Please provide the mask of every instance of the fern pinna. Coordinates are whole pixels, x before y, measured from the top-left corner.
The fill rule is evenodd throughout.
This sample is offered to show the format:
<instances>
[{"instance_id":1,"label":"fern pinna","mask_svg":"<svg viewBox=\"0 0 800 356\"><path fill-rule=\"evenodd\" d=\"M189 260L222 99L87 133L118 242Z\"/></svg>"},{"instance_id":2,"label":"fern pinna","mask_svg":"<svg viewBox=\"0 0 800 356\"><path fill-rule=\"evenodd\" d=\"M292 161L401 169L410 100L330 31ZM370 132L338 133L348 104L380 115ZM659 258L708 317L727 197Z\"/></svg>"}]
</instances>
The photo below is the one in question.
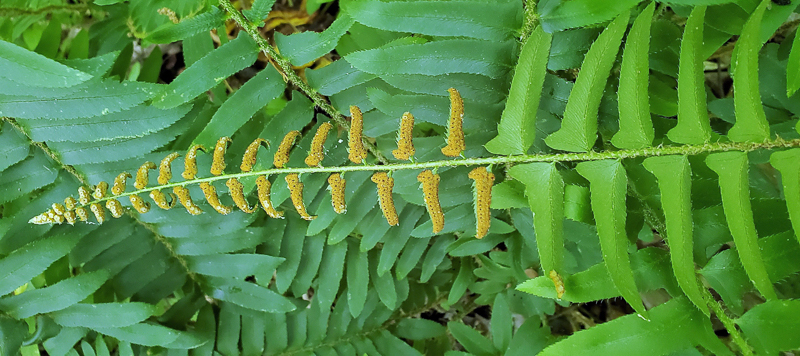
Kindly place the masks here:
<instances>
[{"instance_id":1,"label":"fern pinna","mask_svg":"<svg viewBox=\"0 0 800 356\"><path fill-rule=\"evenodd\" d=\"M169 210L178 202L192 215L198 215L204 212L194 203L186 185L198 183L206 200L217 213L226 215L232 212L233 208L222 203L213 182L225 180L235 206L245 213L255 212L248 203L239 178L257 176L258 200L267 214L274 218L283 218L283 213L276 211L270 198L271 186L268 175L278 175L285 172L285 177L295 210L305 221L317 218L308 214L303 196L303 184L300 180L299 173L314 172L314 167L319 167L324 157L324 144L332 125L326 121L318 127L305 161L311 171L295 170L285 167L296 138L300 135L299 131L291 131L286 134L274 155L273 164L275 168L263 171L251 171L262 143L268 146L270 142L258 137L249 145L243 156L239 174L224 174L226 149L231 141L229 137L220 138L211 152L213 157L210 169L212 177L198 178L197 153L207 151L202 145L195 145L185 154L184 161L183 182L170 183L173 162L180 154L176 152L169 154L158 165L146 161L137 171L134 185L135 191L126 192L126 179L133 176L127 172L120 173L114 181L110 196L107 182L99 182L91 189L79 187L79 204L72 196L65 198L64 204L54 202L50 209L30 219L32 224L74 224L77 220L88 222L87 208L94 214L95 221L100 224L106 221L106 209L116 218L121 217L125 211L118 199L126 196L135 211L145 213L149 211L150 204L142 200L140 194L148 194L158 208ZM477 225L477 238L482 238L487 234L490 224L490 214L489 209L494 175L482 168L470 172L470 178L475 180L475 210ZM459 156L464 149L463 116L463 104L458 90L450 88L451 108L447 145L442 151L447 156ZM444 217L438 199L438 187L439 175L425 169L420 175L429 215L434 222L433 233L440 232L444 224ZM392 198L393 179L384 171L373 174L372 181L376 183L382 211L389 225L398 225L398 217ZM349 149L351 162L360 163L367 157L362 141L363 118L358 108L353 106L349 137ZM395 154L403 159L412 159L414 152L411 134L413 128L413 115L405 113L398 136L398 147ZM346 181L342 171L330 174L328 180L332 198L332 207L337 214L346 213L343 191ZM147 188L149 171L158 169L158 186ZM173 188L169 201L161 189ZM366 167L377 170L381 167ZM391 165L384 169L391 171Z\"/></svg>"},{"instance_id":2,"label":"fern pinna","mask_svg":"<svg viewBox=\"0 0 800 356\"><path fill-rule=\"evenodd\" d=\"M66 4L66 11L106 11L109 20L66 41L30 41L43 33L39 26L0 45L0 141L9 147L0 158L0 215L0 331L21 347L24 338L6 330L36 328L25 343L42 343L50 355L107 353L109 347L125 355L192 350L197 354L435 354L454 347L476 354L671 354L675 353L768 354L800 347L797 333L798 297L800 209L800 147L797 125L800 79L800 37L794 28L798 1L631 1L605 0L479 1L342 1L321 11L336 18L325 31L266 35L288 12L270 13L273 0L223 2L153 10L151 4ZM162 47L155 47L148 60L125 70L130 54L113 44L129 42L132 35L140 45L181 41L187 68L168 84L155 83ZM609 320L581 304L605 299L628 315ZM32 16L0 27L3 40L39 19ZM63 18L52 16L44 32L60 39ZM247 68L259 70L242 85L234 74ZM30 64L49 72L46 81Z\"/></svg>"}]
</instances>

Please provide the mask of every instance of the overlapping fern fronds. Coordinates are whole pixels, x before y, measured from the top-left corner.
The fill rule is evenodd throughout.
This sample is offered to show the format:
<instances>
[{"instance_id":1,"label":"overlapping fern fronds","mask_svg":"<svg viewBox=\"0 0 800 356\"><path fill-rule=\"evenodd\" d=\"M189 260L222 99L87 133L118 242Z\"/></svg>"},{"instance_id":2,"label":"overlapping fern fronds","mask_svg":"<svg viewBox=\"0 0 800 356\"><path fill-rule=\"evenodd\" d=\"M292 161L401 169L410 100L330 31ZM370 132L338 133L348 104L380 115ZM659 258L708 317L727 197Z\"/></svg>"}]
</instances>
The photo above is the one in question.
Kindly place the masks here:
<instances>
[{"instance_id":1,"label":"overlapping fern fronds","mask_svg":"<svg viewBox=\"0 0 800 356\"><path fill-rule=\"evenodd\" d=\"M201 354L437 354L458 346L473 354L520 354L640 353L667 354L701 347L714 354L733 354L712 330L710 315L719 318L740 353L769 353L800 347L799 338L771 322L779 318L792 326L800 310L793 284L800 267L790 256L800 249L796 234L800 221L800 136L797 131L800 42L789 21L774 40L770 38L799 5L766 1L541 1L523 8L518 2L449 1L429 2L341 1L336 19L325 31L273 36L277 50L260 33L265 18L271 26L285 20L269 0L233 4L224 0L219 4L189 1L158 7L152 3L88 5L89 11L108 16L61 44L61 23L74 23L72 7L53 3L2 21L0 107L2 144L0 270L0 329L11 347L1 352L36 354L41 343L49 354L144 354L166 349ZM625 316L556 341L546 321L560 302L582 303L621 296L638 315ZM160 48L132 66L129 33L143 45L181 40L186 69L168 84L157 84ZM465 324L479 305L492 305L490 326L481 332ZM732 75L732 96L724 85L707 88L708 66ZM255 63L264 68L240 85L241 72ZM454 311L434 322L419 315L430 310ZM66 12L40 23L52 5ZM720 47L734 48L730 68ZM52 225L93 219L104 224ZM757 291L755 308L743 294ZM239 172L225 164L242 160ZM287 94L284 78L298 90ZM525 320L515 329L512 314ZM303 26L301 12L291 26ZM173 176L172 165L185 167Z\"/></svg>"}]
</instances>

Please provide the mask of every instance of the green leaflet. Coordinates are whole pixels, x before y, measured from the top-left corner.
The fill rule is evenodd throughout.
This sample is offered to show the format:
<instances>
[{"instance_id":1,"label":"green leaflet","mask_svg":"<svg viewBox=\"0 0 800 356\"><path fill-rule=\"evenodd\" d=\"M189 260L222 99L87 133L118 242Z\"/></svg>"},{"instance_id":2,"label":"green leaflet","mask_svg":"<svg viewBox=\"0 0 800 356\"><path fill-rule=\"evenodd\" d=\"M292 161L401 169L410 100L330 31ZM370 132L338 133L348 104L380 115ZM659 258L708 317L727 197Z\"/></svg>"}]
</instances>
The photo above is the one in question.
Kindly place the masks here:
<instances>
[{"instance_id":1,"label":"green leaflet","mask_svg":"<svg viewBox=\"0 0 800 356\"><path fill-rule=\"evenodd\" d=\"M351 315L355 318L361 314L367 297L367 292L369 284L369 271L368 254L365 252L361 252L353 242L349 242L346 261L347 297Z\"/></svg>"},{"instance_id":2,"label":"green leaflet","mask_svg":"<svg viewBox=\"0 0 800 356\"><path fill-rule=\"evenodd\" d=\"M0 346L0 355L5 356L12 356L19 355L20 347L27 338L28 340L27 324L22 320L17 320L4 315L0 317L0 338L3 342Z\"/></svg>"},{"instance_id":3,"label":"green leaflet","mask_svg":"<svg viewBox=\"0 0 800 356\"><path fill-rule=\"evenodd\" d=\"M631 264L638 289L643 292L663 288L673 296L677 296L681 294L680 288L676 282L668 261L669 256L666 251L654 248L646 248L637 251L631 255ZM573 275L569 275L564 277L565 293L561 299L573 303L583 303L605 299L614 298L620 296L620 292L615 286L610 276L605 263L599 263ZM557 295L552 281L546 276L541 276L525 281L517 286L517 290L546 298L556 299Z\"/></svg>"},{"instance_id":4,"label":"green leaflet","mask_svg":"<svg viewBox=\"0 0 800 356\"><path fill-rule=\"evenodd\" d=\"M510 356L521 356L537 354L543 350L547 345L551 343L551 335L549 327L541 325L542 323L534 318L528 318L517 330L505 355Z\"/></svg>"},{"instance_id":5,"label":"green leaflet","mask_svg":"<svg viewBox=\"0 0 800 356\"><path fill-rule=\"evenodd\" d=\"M211 341L209 338L202 336L195 332L183 331L172 329L158 324L144 323L141 323L119 328L95 328L98 332L115 338L119 340L146 346L160 346L168 348L183 349L192 349Z\"/></svg>"},{"instance_id":6,"label":"green leaflet","mask_svg":"<svg viewBox=\"0 0 800 356\"><path fill-rule=\"evenodd\" d=\"M446 334L446 328L440 324L434 321L420 318L404 318L399 321L393 328L392 332L396 335L405 339L414 340L422 340Z\"/></svg>"},{"instance_id":7,"label":"green leaflet","mask_svg":"<svg viewBox=\"0 0 800 356\"><path fill-rule=\"evenodd\" d=\"M80 303L50 314L57 324L69 327L84 327L95 328L124 327L138 323L157 313L157 309L154 305L138 302L126 302L124 303L111 303L89 304Z\"/></svg>"},{"instance_id":8,"label":"green leaflet","mask_svg":"<svg viewBox=\"0 0 800 356\"><path fill-rule=\"evenodd\" d=\"M375 75L363 72L355 68L346 61L334 61L333 63L321 68L312 70L306 69L306 76L309 84L321 94L330 96L341 92L347 89L366 82L375 78Z\"/></svg>"},{"instance_id":9,"label":"green leaflet","mask_svg":"<svg viewBox=\"0 0 800 356\"><path fill-rule=\"evenodd\" d=\"M789 214L796 237L800 240L800 200L794 198L800 196L800 149L790 149L790 150L775 152L770 156L770 164L781 173L781 179L783 186L783 190Z\"/></svg>"},{"instance_id":10,"label":"green leaflet","mask_svg":"<svg viewBox=\"0 0 800 356\"><path fill-rule=\"evenodd\" d=\"M0 204L4 204L31 192L36 189L43 187L52 183L56 180L58 173L51 162L41 150L34 151L33 156L18 163L2 171L0 178Z\"/></svg>"},{"instance_id":11,"label":"green leaflet","mask_svg":"<svg viewBox=\"0 0 800 356\"><path fill-rule=\"evenodd\" d=\"M485 146L488 151L497 154L525 154L534 142L536 118L543 86L552 36L544 32L541 27L537 27L523 46L514 74L508 98L498 128L498 136L488 142Z\"/></svg>"},{"instance_id":12,"label":"green leaflet","mask_svg":"<svg viewBox=\"0 0 800 356\"><path fill-rule=\"evenodd\" d=\"M492 305L492 312L490 328L493 342L496 349L503 351L507 350L512 340L512 332L514 325L509 305L508 298L505 293L498 293Z\"/></svg>"},{"instance_id":13,"label":"green leaflet","mask_svg":"<svg viewBox=\"0 0 800 356\"><path fill-rule=\"evenodd\" d=\"M112 79L92 79L74 87L68 88L44 89L45 95L0 95L0 116L13 117L19 119L68 119L85 118L113 113L133 107L153 97L161 86L149 83L133 82L120 83Z\"/></svg>"},{"instance_id":14,"label":"green leaflet","mask_svg":"<svg viewBox=\"0 0 800 356\"><path fill-rule=\"evenodd\" d=\"M271 290L253 283L229 278L207 277L207 284L203 284L204 292L209 296L215 299L229 302L249 309L271 313L277 313L288 312L296 309L295 305L287 298Z\"/></svg>"},{"instance_id":15,"label":"green leaflet","mask_svg":"<svg viewBox=\"0 0 800 356\"><path fill-rule=\"evenodd\" d=\"M448 329L453 336L470 354L478 356L486 356L499 354L499 352L486 337L476 330L462 323L453 321L447 324Z\"/></svg>"},{"instance_id":16,"label":"green leaflet","mask_svg":"<svg viewBox=\"0 0 800 356\"><path fill-rule=\"evenodd\" d=\"M443 2L391 2L369 1L346 1L341 3L342 9L357 21L367 26L384 30L422 34L422 35L441 36L468 37L487 40L499 40L508 39L519 27L519 4L513 1L501 1L489 3L478 1L466 1L462 0Z\"/></svg>"},{"instance_id":17,"label":"green leaflet","mask_svg":"<svg viewBox=\"0 0 800 356\"><path fill-rule=\"evenodd\" d=\"M339 14L334 22L326 29L320 33L309 31L287 36L277 32L275 34L275 42L282 55L283 55L292 63L296 65L302 65L311 62L333 50L339 40L353 24L354 20L346 12Z\"/></svg>"},{"instance_id":18,"label":"green leaflet","mask_svg":"<svg viewBox=\"0 0 800 356\"><path fill-rule=\"evenodd\" d=\"M603 258L611 278L625 300L643 317L648 317L643 305L637 289L627 250L628 242L625 230L625 222L627 213L625 200L627 189L627 177L624 169L619 161L611 160L582 162L577 165L577 172L590 181L591 203L598 232Z\"/></svg>"},{"instance_id":19,"label":"green leaflet","mask_svg":"<svg viewBox=\"0 0 800 356\"><path fill-rule=\"evenodd\" d=\"M404 44L361 51L346 55L344 59L355 67L362 71L380 76L388 75L419 74L432 76L456 73L472 73L494 78L504 75L508 70L507 66L513 63L512 55L514 43L509 41L487 41L468 39L446 39L420 44ZM475 50L464 51L464 48L471 48Z\"/></svg>"},{"instance_id":20,"label":"green leaflet","mask_svg":"<svg viewBox=\"0 0 800 356\"><path fill-rule=\"evenodd\" d=\"M0 295L5 295L13 291L26 283L47 269L51 264L69 252L75 245L83 233L72 231L34 242L14 251L0 260Z\"/></svg>"},{"instance_id":21,"label":"green leaflet","mask_svg":"<svg viewBox=\"0 0 800 356\"><path fill-rule=\"evenodd\" d=\"M397 276L397 279L404 279L416 266L419 262L421 257L428 247L431 237L426 237L424 238L416 238L409 241L403 251L395 267L395 272Z\"/></svg>"},{"instance_id":22,"label":"green leaflet","mask_svg":"<svg viewBox=\"0 0 800 356\"><path fill-rule=\"evenodd\" d=\"M471 257L462 257L460 260L460 268L457 277L456 277L448 295L447 304L451 305L454 304L463 296L467 289L476 279L473 273L475 267Z\"/></svg>"},{"instance_id":23,"label":"green leaflet","mask_svg":"<svg viewBox=\"0 0 800 356\"><path fill-rule=\"evenodd\" d=\"M164 88L162 92L153 99L153 105L163 109L175 107L188 101L203 93L221 82L231 75L244 68L253 64L257 60L258 48L253 39L243 32L240 36L212 51L187 68L177 78Z\"/></svg>"},{"instance_id":24,"label":"green leaflet","mask_svg":"<svg viewBox=\"0 0 800 356\"><path fill-rule=\"evenodd\" d=\"M50 88L55 87L70 87L84 82L90 79L91 75L64 65L37 53L29 51L12 43L0 40L0 77L29 86L46 87ZM53 21L50 23L57 23L57 21Z\"/></svg>"},{"instance_id":25,"label":"green leaflet","mask_svg":"<svg viewBox=\"0 0 800 356\"><path fill-rule=\"evenodd\" d=\"M283 92L285 85L280 75L272 65L266 68L250 79L228 98L215 113L211 120L194 140L193 144L201 144L205 147L213 147L219 138L225 136L231 136L249 120L258 111Z\"/></svg>"},{"instance_id":26,"label":"green leaflet","mask_svg":"<svg viewBox=\"0 0 800 356\"><path fill-rule=\"evenodd\" d=\"M596 24L610 20L620 14L629 13L629 9L636 5L641 0L623 0L619 1L609 0L550 0L538 2L537 11L543 27L546 32L552 33L566 29Z\"/></svg>"},{"instance_id":27,"label":"green leaflet","mask_svg":"<svg viewBox=\"0 0 800 356\"><path fill-rule=\"evenodd\" d=\"M593 147L597 138L597 118L598 110L605 86L622 40L629 18L629 12L626 11L618 16L600 35L592 45L585 57L581 70L569 96L560 130L545 138L545 144L554 149L572 152L587 152ZM569 1L570 4L577 1Z\"/></svg>"},{"instance_id":28,"label":"green leaflet","mask_svg":"<svg viewBox=\"0 0 800 356\"><path fill-rule=\"evenodd\" d=\"M759 355L775 354L781 351L800 348L800 338L796 332L800 326L800 300L774 300L755 306L736 321L756 350Z\"/></svg>"},{"instance_id":29,"label":"green leaflet","mask_svg":"<svg viewBox=\"0 0 800 356\"><path fill-rule=\"evenodd\" d=\"M81 301L96 291L109 277L108 271L101 270L85 273L66 279L45 288L28 291L18 295L10 296L0 299L0 310L16 318L21 319L35 315L64 309Z\"/></svg>"},{"instance_id":30,"label":"green leaflet","mask_svg":"<svg viewBox=\"0 0 800 356\"><path fill-rule=\"evenodd\" d=\"M564 251L563 230L564 202L564 181L553 163L532 163L513 166L509 171L512 177L525 184L529 204L532 212L536 234L536 242L539 253L542 268L546 275L553 271L563 276L567 273L563 268Z\"/></svg>"},{"instance_id":31,"label":"green leaflet","mask_svg":"<svg viewBox=\"0 0 800 356\"><path fill-rule=\"evenodd\" d=\"M786 72L787 78L787 97L791 97L800 87L800 36L795 32L792 48L788 59Z\"/></svg>"},{"instance_id":32,"label":"green leaflet","mask_svg":"<svg viewBox=\"0 0 800 356\"><path fill-rule=\"evenodd\" d=\"M640 355L645 354L662 355L700 345L717 355L734 355L714 334L707 319L684 298L677 298L650 310L651 316L649 320L645 320L635 315L627 315L577 333L544 349L539 355L543 356L580 354L588 350L599 355Z\"/></svg>"},{"instance_id":33,"label":"green leaflet","mask_svg":"<svg viewBox=\"0 0 800 356\"><path fill-rule=\"evenodd\" d=\"M379 298L384 305L391 310L394 310L397 306L398 299L397 290L395 284L395 279L391 272L378 275L377 268L379 261L379 250L375 249L369 251L369 277L375 290L377 291ZM413 239L412 241L424 241L427 239ZM357 252L360 253L365 254L368 252Z\"/></svg>"},{"instance_id":34,"label":"green leaflet","mask_svg":"<svg viewBox=\"0 0 800 356\"><path fill-rule=\"evenodd\" d=\"M244 279L249 276L254 275L258 272L272 271L286 259L283 258L260 254L214 254L210 255L190 256L184 257L187 263L187 267L192 271L200 274L219 277Z\"/></svg>"},{"instance_id":35,"label":"green leaflet","mask_svg":"<svg viewBox=\"0 0 800 356\"><path fill-rule=\"evenodd\" d=\"M758 238L753 219L753 213L751 208L748 172L748 163L747 154L740 152L711 153L706 159L707 166L718 174L723 206L727 222L737 248L743 266L748 275L760 293L768 300L776 299L777 297L768 276L760 250L757 243Z\"/></svg>"},{"instance_id":36,"label":"green leaflet","mask_svg":"<svg viewBox=\"0 0 800 356\"><path fill-rule=\"evenodd\" d=\"M733 313L740 314L744 311L742 301L745 293L753 290L753 285L743 268L735 248L720 252L712 257L701 271L708 283L722 298L725 303ZM770 280L774 283L779 283L784 279L800 271L800 261L794 258L800 251L798 244L791 231L765 237L758 240L759 249L764 257L764 261Z\"/></svg>"},{"instance_id":37,"label":"green leaflet","mask_svg":"<svg viewBox=\"0 0 800 356\"><path fill-rule=\"evenodd\" d=\"M290 286L300 266L303 250L304 242L307 237L304 232L307 230L307 222L303 220L296 214L287 214L286 219L287 223L281 240L280 251L280 256L286 260L276 268L275 286L278 292L282 294L286 292Z\"/></svg>"},{"instance_id":38,"label":"green leaflet","mask_svg":"<svg viewBox=\"0 0 800 356\"><path fill-rule=\"evenodd\" d=\"M769 127L759 91L758 64L758 53L761 48L760 34L762 18L767 5L771 4L770 0L763 0L747 21L737 42L733 55L735 62L733 77L734 102L736 115L736 122L727 134L732 141L738 142L747 141L760 142L770 137Z\"/></svg>"},{"instance_id":39,"label":"green leaflet","mask_svg":"<svg viewBox=\"0 0 800 356\"><path fill-rule=\"evenodd\" d=\"M341 242L336 244L327 246L324 250L318 278L319 285L316 290L316 300L323 308L330 308L334 301L339 290L340 282L342 278L345 261L345 257L348 249L346 242Z\"/></svg>"},{"instance_id":40,"label":"green leaflet","mask_svg":"<svg viewBox=\"0 0 800 356\"><path fill-rule=\"evenodd\" d=\"M384 244L381 253L377 269L377 275L383 275L388 272L395 263L399 255L411 237L411 233L420 217L426 212L424 208L407 204L399 214L399 219L400 225L391 227L383 239Z\"/></svg>"},{"instance_id":41,"label":"green leaflet","mask_svg":"<svg viewBox=\"0 0 800 356\"><path fill-rule=\"evenodd\" d=\"M165 43L169 43L182 40L197 34L204 33L223 25L227 14L216 7L211 7L210 11L204 12L190 18L184 18L177 24L168 23L156 30L150 33L144 40L150 43L155 43L160 44Z\"/></svg>"},{"instance_id":42,"label":"green leaflet","mask_svg":"<svg viewBox=\"0 0 800 356\"><path fill-rule=\"evenodd\" d=\"M27 157L30 150L30 146L28 140L19 131L12 127L12 125L6 122L2 122L0 125L0 171L4 171L9 167L21 161Z\"/></svg>"},{"instance_id":43,"label":"green leaflet","mask_svg":"<svg viewBox=\"0 0 800 356\"><path fill-rule=\"evenodd\" d=\"M326 239L323 233L318 235L308 235L304 243L301 262L301 267L296 274L291 286L292 293L296 296L299 297L306 293L310 287L314 278L318 274Z\"/></svg>"},{"instance_id":44,"label":"green leaflet","mask_svg":"<svg viewBox=\"0 0 800 356\"><path fill-rule=\"evenodd\" d=\"M656 176L658 180L662 206L666 221L666 234L669 245L673 271L679 284L687 296L698 309L708 316L709 310L704 300L696 277L693 256L693 243L691 197L691 170L687 156L661 156L644 159L644 167Z\"/></svg>"},{"instance_id":45,"label":"green leaflet","mask_svg":"<svg viewBox=\"0 0 800 356\"><path fill-rule=\"evenodd\" d=\"M620 129L612 139L612 144L617 147L627 149L636 149L650 146L654 138L654 129L650 114L649 95L648 90L649 84L649 65L648 52L650 41L650 29L656 2L651 2L636 19L627 37L622 60L618 91L619 123Z\"/></svg>"},{"instance_id":46,"label":"green leaflet","mask_svg":"<svg viewBox=\"0 0 800 356\"><path fill-rule=\"evenodd\" d=\"M268 14L271 10L276 0L254 0L252 4L251 8L242 12L247 18L249 20L259 25L262 25Z\"/></svg>"},{"instance_id":47,"label":"green leaflet","mask_svg":"<svg viewBox=\"0 0 800 356\"><path fill-rule=\"evenodd\" d=\"M104 114L88 118L81 118L52 120L44 119L20 120L21 125L26 128L31 138L36 141L59 142L67 141L72 142L83 142L135 138L139 138L165 129L172 125L187 114L193 106L188 104L165 110L142 104L116 113ZM65 134L68 130L69 136Z\"/></svg>"},{"instance_id":48,"label":"green leaflet","mask_svg":"<svg viewBox=\"0 0 800 356\"><path fill-rule=\"evenodd\" d=\"M239 353L239 340L241 325L241 316L235 309L235 305L228 303L223 303L220 307L218 319L218 326L219 326L215 342L217 351L224 354L235 354Z\"/></svg>"},{"instance_id":49,"label":"green leaflet","mask_svg":"<svg viewBox=\"0 0 800 356\"><path fill-rule=\"evenodd\" d=\"M678 80L678 125L670 130L667 135L669 139L675 142L685 144L700 144L708 142L711 136L710 122L707 111L706 97L704 79L702 50L703 30L706 6L697 6L692 11L687 22L681 43Z\"/></svg>"}]
</instances>

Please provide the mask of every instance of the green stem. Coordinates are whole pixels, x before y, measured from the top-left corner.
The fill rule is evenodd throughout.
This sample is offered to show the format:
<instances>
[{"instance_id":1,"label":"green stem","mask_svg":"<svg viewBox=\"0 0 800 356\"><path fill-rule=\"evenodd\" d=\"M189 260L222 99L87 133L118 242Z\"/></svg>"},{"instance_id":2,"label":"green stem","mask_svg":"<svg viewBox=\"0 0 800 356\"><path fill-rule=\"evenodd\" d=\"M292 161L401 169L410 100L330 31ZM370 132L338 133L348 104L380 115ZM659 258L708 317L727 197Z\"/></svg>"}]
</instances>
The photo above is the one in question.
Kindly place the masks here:
<instances>
[{"instance_id":1,"label":"green stem","mask_svg":"<svg viewBox=\"0 0 800 356\"><path fill-rule=\"evenodd\" d=\"M749 152L761 149L800 147L800 139L788 140L778 139L756 143L746 142L742 143L724 142L709 143L701 145L688 145L644 148L640 149L597 152L521 155L501 156L482 158L464 158L414 163L375 164L321 167L274 168L257 171L245 172L208 177L145 188L107 197L92 202L100 202L121 197L150 192L150 191L205 182L212 182L234 178L253 177L263 175L276 175L294 173L302 174L323 173L337 173L363 171L386 171L428 169L447 167L499 165L504 164L520 164L538 162L560 162L593 161L611 159L620 159L672 155L695 155L714 152L733 151Z\"/></svg>"},{"instance_id":2,"label":"green stem","mask_svg":"<svg viewBox=\"0 0 800 356\"><path fill-rule=\"evenodd\" d=\"M708 290L704 288L701 288L706 303L718 318L730 335L732 340L739 348L744 356L752 356L753 353L751 348L736 327L735 323L725 312L721 304L717 302Z\"/></svg>"},{"instance_id":3,"label":"green stem","mask_svg":"<svg viewBox=\"0 0 800 356\"><path fill-rule=\"evenodd\" d=\"M220 0L220 4L231 16L233 20L249 34L255 41L263 53L275 63L276 67L290 83L296 86L312 100L314 104L322 110L340 126L349 131L350 126L344 115L328 103L326 99L302 79L294 70L291 62L279 54L276 49L269 44L260 34L256 25L248 20L237 10L233 6L229 0ZM388 161L377 148L363 136L362 141L367 150L376 157L379 162L386 164Z\"/></svg>"}]
</instances>

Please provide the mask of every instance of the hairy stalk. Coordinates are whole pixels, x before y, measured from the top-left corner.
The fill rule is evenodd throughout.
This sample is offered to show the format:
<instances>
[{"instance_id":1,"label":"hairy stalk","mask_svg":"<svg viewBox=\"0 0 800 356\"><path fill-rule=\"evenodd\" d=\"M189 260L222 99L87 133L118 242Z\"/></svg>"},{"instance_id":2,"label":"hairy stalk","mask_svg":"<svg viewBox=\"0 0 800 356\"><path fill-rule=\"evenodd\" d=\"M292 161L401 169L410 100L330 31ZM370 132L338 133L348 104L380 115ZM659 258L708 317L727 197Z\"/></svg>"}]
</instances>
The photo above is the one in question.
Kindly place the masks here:
<instances>
[{"instance_id":1,"label":"hairy stalk","mask_svg":"<svg viewBox=\"0 0 800 356\"><path fill-rule=\"evenodd\" d=\"M276 66L276 69L292 84L296 86L312 100L315 105L321 109L340 126L349 131L350 126L343 114L330 105L326 99L309 85L295 72L291 63L277 52L260 34L256 25L248 20L231 4L229 0L219 0L222 7L231 15L232 19L250 35L254 39L261 50ZM364 144L368 151L376 157L378 161L384 164L388 163L388 161L377 148L374 144L362 137Z\"/></svg>"},{"instance_id":2,"label":"hairy stalk","mask_svg":"<svg viewBox=\"0 0 800 356\"><path fill-rule=\"evenodd\" d=\"M522 32L520 38L521 43L525 44L531 33L536 26L536 24L538 21L538 16L535 11L536 4L536 0L527 0L525 4L525 12L524 16Z\"/></svg>"},{"instance_id":3,"label":"hairy stalk","mask_svg":"<svg viewBox=\"0 0 800 356\"><path fill-rule=\"evenodd\" d=\"M86 177L71 166L63 164L59 156L43 143L32 140L28 132L21 126L13 120L5 118L1 118L10 124L27 138L32 144L40 149L58 165L64 170L68 172L76 178L82 185L91 186ZM164 245L172 257L176 259L184 269L191 280L197 284L201 284L197 275L189 269L186 260L180 255L174 252L174 248L170 242L164 237L157 233L153 226L140 220L137 214L134 214L131 210L127 210L126 214L135 221L153 234L156 241Z\"/></svg>"},{"instance_id":4,"label":"hairy stalk","mask_svg":"<svg viewBox=\"0 0 800 356\"><path fill-rule=\"evenodd\" d=\"M728 316L720 303L716 301L709 291L705 288L700 288L706 303L709 307L722 323L730 335L732 340L742 352L743 356L752 356L753 354L752 349L737 328L733 319Z\"/></svg>"},{"instance_id":5,"label":"hairy stalk","mask_svg":"<svg viewBox=\"0 0 800 356\"><path fill-rule=\"evenodd\" d=\"M205 182L211 182L236 178L254 177L264 175L277 175L295 173L299 174L326 173L336 173L362 171L387 171L440 168L444 167L477 166L530 163L537 162L559 162L592 161L611 159L620 159L672 155L694 155L717 152L732 151L748 152L763 149L800 147L800 139L789 140L777 139L757 143L747 142L743 143L721 142L698 145L689 145L658 147L650 147L641 149L595 152L500 156L483 158L461 158L457 159L411 163L374 164L321 167L273 168L264 170L221 175L159 185L107 197L93 202L100 202L121 197L144 193L159 189L190 185Z\"/></svg>"},{"instance_id":6,"label":"hairy stalk","mask_svg":"<svg viewBox=\"0 0 800 356\"><path fill-rule=\"evenodd\" d=\"M25 15L33 15L63 12L72 12L81 13L89 9L88 4L67 4L63 5L52 5L43 7L38 9L20 8L16 8L0 7L0 17L9 17Z\"/></svg>"}]
</instances>

